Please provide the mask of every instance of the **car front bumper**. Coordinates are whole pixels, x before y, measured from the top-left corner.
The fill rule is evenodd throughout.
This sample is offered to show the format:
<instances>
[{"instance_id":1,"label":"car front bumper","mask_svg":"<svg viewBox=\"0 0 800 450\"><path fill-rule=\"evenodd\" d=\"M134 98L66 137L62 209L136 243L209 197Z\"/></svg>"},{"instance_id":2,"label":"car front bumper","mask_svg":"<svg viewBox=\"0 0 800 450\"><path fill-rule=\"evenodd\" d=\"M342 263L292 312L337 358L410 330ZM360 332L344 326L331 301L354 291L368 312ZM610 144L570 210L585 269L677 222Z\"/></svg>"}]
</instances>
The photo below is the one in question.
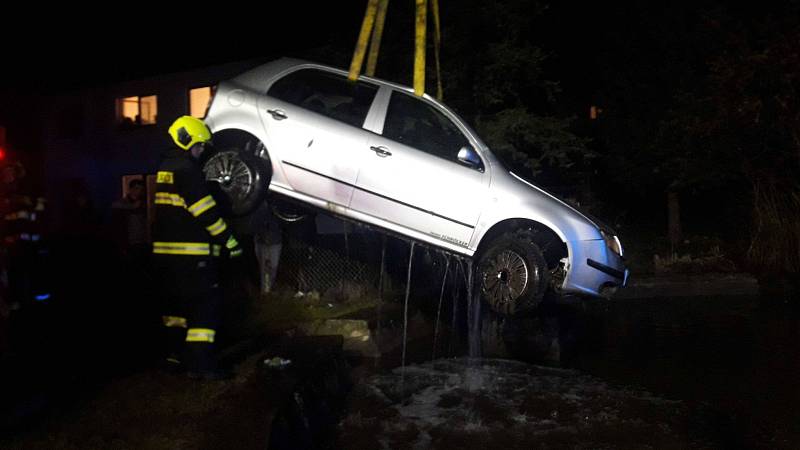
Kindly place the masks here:
<instances>
[{"instance_id":1,"label":"car front bumper","mask_svg":"<svg viewBox=\"0 0 800 450\"><path fill-rule=\"evenodd\" d=\"M561 290L566 293L583 294L598 297L610 297L618 288L623 287L628 283L630 272L625 266L623 258L619 255L611 251L603 240L589 240L571 241L567 242L570 259L570 265L567 269L567 275Z\"/></svg>"}]
</instances>

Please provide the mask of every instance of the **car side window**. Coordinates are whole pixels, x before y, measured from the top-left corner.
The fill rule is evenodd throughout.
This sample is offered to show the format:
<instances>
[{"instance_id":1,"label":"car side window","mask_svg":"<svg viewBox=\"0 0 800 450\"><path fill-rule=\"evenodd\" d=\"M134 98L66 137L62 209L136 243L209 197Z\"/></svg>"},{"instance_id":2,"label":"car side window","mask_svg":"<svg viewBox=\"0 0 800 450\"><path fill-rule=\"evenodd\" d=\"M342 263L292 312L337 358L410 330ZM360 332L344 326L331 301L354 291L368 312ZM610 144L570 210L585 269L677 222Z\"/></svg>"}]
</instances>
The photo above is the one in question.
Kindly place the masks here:
<instances>
[{"instance_id":1,"label":"car side window","mask_svg":"<svg viewBox=\"0 0 800 450\"><path fill-rule=\"evenodd\" d=\"M396 91L392 93L386 116L382 135L387 138L451 161L458 162L457 156L460 149L468 144L467 139L454 123L443 114L427 103L405 94Z\"/></svg>"},{"instance_id":2,"label":"car side window","mask_svg":"<svg viewBox=\"0 0 800 450\"><path fill-rule=\"evenodd\" d=\"M276 98L356 127L362 127L372 102L378 90L377 86L363 82L352 82L337 74L313 69L301 69L286 76L275 82L266 94Z\"/></svg>"}]
</instances>

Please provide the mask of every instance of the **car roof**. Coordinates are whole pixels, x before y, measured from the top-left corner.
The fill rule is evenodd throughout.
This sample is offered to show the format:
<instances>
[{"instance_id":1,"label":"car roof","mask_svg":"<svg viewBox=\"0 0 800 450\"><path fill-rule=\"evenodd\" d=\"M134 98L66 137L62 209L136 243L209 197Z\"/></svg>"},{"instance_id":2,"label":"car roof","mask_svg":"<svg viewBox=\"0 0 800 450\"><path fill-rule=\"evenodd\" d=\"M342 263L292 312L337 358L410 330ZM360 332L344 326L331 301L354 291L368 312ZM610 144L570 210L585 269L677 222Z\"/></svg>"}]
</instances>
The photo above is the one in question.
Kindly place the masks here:
<instances>
[{"instance_id":1,"label":"car roof","mask_svg":"<svg viewBox=\"0 0 800 450\"><path fill-rule=\"evenodd\" d=\"M268 85L269 80L286 71L302 67L317 68L334 72L345 76L349 73L345 70L328 65L295 58L285 57L260 65L236 77L232 81L238 85L257 92L264 94ZM446 105L424 92L422 98L438 106L458 119L469 135L478 143L481 148L487 148L476 132L462 119ZM360 75L358 81L367 81L387 86L413 95L415 91L411 87L378 78Z\"/></svg>"},{"instance_id":2,"label":"car roof","mask_svg":"<svg viewBox=\"0 0 800 450\"><path fill-rule=\"evenodd\" d=\"M345 70L328 65L295 58L284 57L258 66L232 79L239 84L256 91L263 90L265 85L265 79L270 79L276 75L287 70L302 67L309 67L318 68L339 73L345 75L349 73ZM363 75L359 75L358 81L366 81L389 86L395 89L410 93L414 93L413 88L397 83L374 77ZM441 104L427 94L422 95L428 100Z\"/></svg>"}]
</instances>

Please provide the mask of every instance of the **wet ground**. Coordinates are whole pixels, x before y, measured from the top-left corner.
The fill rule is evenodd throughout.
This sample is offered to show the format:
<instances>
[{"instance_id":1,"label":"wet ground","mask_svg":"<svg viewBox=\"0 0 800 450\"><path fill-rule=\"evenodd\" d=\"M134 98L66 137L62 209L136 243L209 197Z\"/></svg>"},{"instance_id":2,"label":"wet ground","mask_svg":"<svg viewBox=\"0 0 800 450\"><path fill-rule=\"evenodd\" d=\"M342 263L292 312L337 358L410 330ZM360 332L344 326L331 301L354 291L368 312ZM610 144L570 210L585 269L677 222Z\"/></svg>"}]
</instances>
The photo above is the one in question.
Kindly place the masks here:
<instances>
[{"instance_id":1,"label":"wet ground","mask_svg":"<svg viewBox=\"0 0 800 450\"><path fill-rule=\"evenodd\" d=\"M567 334L567 355L565 365L599 377L611 383L641 386L661 396L694 404L708 405L717 418L709 432L717 434L725 447L760 448L800 448L800 392L796 380L800 379L800 312L794 303L785 303L774 298L730 297L697 297L618 301L590 308L585 316L573 316L574 335Z\"/></svg>"},{"instance_id":2,"label":"wet ground","mask_svg":"<svg viewBox=\"0 0 800 450\"><path fill-rule=\"evenodd\" d=\"M617 300L550 308L548 316L509 320L484 311L480 331L484 359L444 359L411 365L368 378L353 394L349 414L342 424L342 436L352 448L492 448L494 442L510 448L800 448L800 389L795 381L800 377L800 313L791 303L741 296ZM424 353L430 339L412 348ZM468 347L462 338L461 351Z\"/></svg>"},{"instance_id":3,"label":"wet ground","mask_svg":"<svg viewBox=\"0 0 800 450\"><path fill-rule=\"evenodd\" d=\"M612 385L577 371L536 366L509 360L456 358L411 366L368 378L351 394L350 414L341 422L340 447L353 449L440 448L486 449L491 448L521 449L540 448L717 448L720 440L703 429L711 418L703 409L683 402L659 398L644 390Z\"/></svg>"}]
</instances>

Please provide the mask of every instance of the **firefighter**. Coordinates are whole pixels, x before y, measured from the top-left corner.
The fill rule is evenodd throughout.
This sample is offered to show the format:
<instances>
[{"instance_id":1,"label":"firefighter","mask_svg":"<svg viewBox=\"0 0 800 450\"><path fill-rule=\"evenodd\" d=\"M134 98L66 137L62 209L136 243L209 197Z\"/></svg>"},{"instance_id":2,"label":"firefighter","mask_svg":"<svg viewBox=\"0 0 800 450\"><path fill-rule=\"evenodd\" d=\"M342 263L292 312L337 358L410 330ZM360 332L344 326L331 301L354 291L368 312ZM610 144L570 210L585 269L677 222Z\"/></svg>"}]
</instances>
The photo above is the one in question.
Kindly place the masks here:
<instances>
[{"instance_id":1,"label":"firefighter","mask_svg":"<svg viewBox=\"0 0 800 450\"><path fill-rule=\"evenodd\" d=\"M217 258L234 258L241 255L242 249L225 221L220 215L220 210L206 185L199 159L211 142L211 132L201 120L187 115L176 120L168 130L176 147L168 150L157 172L155 199L155 222L153 232L153 248L154 264L165 301L166 312L162 318L167 338L167 362L174 367L183 367L192 378L214 379L223 378L223 373L218 369L214 351L216 335L219 295Z\"/></svg>"},{"instance_id":2,"label":"firefighter","mask_svg":"<svg viewBox=\"0 0 800 450\"><path fill-rule=\"evenodd\" d=\"M28 308L32 303L48 300L50 295L41 276L44 269L42 265L42 216L45 210L45 202L43 197L32 195L28 186L24 183L26 170L20 161L3 156L0 165L0 354L9 347L9 328L12 312Z\"/></svg>"},{"instance_id":3,"label":"firefighter","mask_svg":"<svg viewBox=\"0 0 800 450\"><path fill-rule=\"evenodd\" d=\"M43 300L46 293L40 292L42 288L33 275L41 247L43 224L42 217L45 211L45 201L43 197L31 194L29 187L24 184L26 170L19 161L10 160L0 163L0 236L4 257L2 267L6 272L2 278L7 284L11 302L16 308L23 304L37 300Z\"/></svg>"}]
</instances>

